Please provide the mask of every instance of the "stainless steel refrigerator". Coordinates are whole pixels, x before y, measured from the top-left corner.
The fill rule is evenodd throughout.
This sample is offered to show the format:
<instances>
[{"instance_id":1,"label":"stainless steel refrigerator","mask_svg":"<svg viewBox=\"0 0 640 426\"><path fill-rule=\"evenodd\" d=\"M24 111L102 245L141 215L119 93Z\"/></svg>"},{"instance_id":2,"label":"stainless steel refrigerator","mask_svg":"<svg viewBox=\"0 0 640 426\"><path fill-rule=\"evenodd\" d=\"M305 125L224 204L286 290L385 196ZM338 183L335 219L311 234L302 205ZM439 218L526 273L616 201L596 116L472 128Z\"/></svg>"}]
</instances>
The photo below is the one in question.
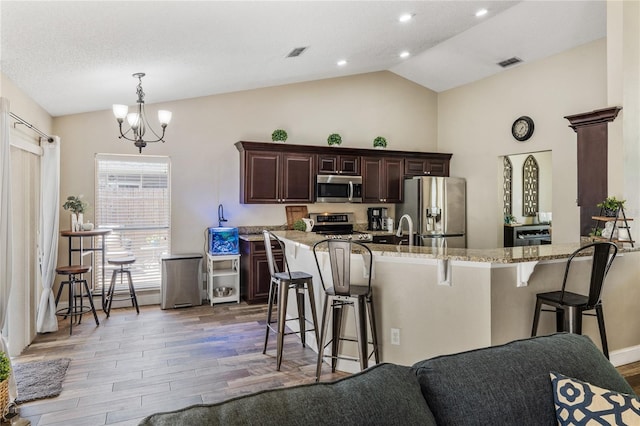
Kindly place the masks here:
<instances>
[{"instance_id":1,"label":"stainless steel refrigerator","mask_svg":"<svg viewBox=\"0 0 640 426\"><path fill-rule=\"evenodd\" d=\"M437 247L466 248L466 182L464 178L444 177L416 177L404 180L404 202L396 205L396 224L402 215L406 214L411 217L415 234L414 241L415 245Z\"/></svg>"}]
</instances>

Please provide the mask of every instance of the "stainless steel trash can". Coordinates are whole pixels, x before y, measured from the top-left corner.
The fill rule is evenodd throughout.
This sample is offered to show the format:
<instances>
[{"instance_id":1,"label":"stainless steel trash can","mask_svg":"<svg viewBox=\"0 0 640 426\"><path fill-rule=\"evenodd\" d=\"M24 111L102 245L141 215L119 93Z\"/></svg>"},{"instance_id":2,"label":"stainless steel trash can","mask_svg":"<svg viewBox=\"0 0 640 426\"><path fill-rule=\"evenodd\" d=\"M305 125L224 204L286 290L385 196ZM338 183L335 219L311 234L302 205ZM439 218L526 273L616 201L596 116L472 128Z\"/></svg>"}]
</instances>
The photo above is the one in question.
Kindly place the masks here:
<instances>
[{"instance_id":1,"label":"stainless steel trash can","mask_svg":"<svg viewBox=\"0 0 640 426\"><path fill-rule=\"evenodd\" d=\"M173 254L163 256L161 260L162 268L161 295L161 309L169 309L193 306L197 306L202 304L202 266L203 256L200 254Z\"/></svg>"}]
</instances>

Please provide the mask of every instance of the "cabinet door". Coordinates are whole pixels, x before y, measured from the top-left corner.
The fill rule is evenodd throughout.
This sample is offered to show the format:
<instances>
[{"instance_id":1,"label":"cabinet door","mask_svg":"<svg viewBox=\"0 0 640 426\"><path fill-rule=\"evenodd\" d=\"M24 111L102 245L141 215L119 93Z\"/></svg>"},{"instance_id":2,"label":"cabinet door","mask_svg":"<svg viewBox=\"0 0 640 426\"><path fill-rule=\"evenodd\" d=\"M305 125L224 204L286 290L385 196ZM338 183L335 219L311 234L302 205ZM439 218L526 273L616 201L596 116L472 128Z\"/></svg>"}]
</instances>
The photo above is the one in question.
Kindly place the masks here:
<instances>
[{"instance_id":1,"label":"cabinet door","mask_svg":"<svg viewBox=\"0 0 640 426\"><path fill-rule=\"evenodd\" d=\"M246 154L246 173L244 185L244 203L276 203L280 199L280 195L279 191L281 170L280 169L281 155L277 153L272 153L261 151L248 151Z\"/></svg>"},{"instance_id":2,"label":"cabinet door","mask_svg":"<svg viewBox=\"0 0 640 426\"><path fill-rule=\"evenodd\" d=\"M383 159L382 163L383 171L383 198L385 203L398 203L403 201L403 169L404 164L402 159L397 159Z\"/></svg>"},{"instance_id":3,"label":"cabinet door","mask_svg":"<svg viewBox=\"0 0 640 426\"><path fill-rule=\"evenodd\" d=\"M382 187L381 183L383 178L382 173L382 158L366 157L362 157L363 181L363 202L370 202L375 203L382 202L383 198Z\"/></svg>"},{"instance_id":4,"label":"cabinet door","mask_svg":"<svg viewBox=\"0 0 640 426\"><path fill-rule=\"evenodd\" d=\"M251 303L264 302L268 302L268 297L270 285L270 274L266 255L255 255L253 261L253 267L255 272L254 274L255 280L251 289L250 290L250 295Z\"/></svg>"},{"instance_id":5,"label":"cabinet door","mask_svg":"<svg viewBox=\"0 0 640 426\"><path fill-rule=\"evenodd\" d=\"M339 169L338 164L339 159L337 155L318 155L318 174L337 174Z\"/></svg>"},{"instance_id":6,"label":"cabinet door","mask_svg":"<svg viewBox=\"0 0 640 426\"><path fill-rule=\"evenodd\" d=\"M303 202L314 202L314 155L310 154L282 153L283 168L282 175L282 186L280 202L292 202L296 203Z\"/></svg>"},{"instance_id":7,"label":"cabinet door","mask_svg":"<svg viewBox=\"0 0 640 426\"><path fill-rule=\"evenodd\" d=\"M360 174L360 156L350 156L340 155L339 158L339 173L346 175L356 175L356 176Z\"/></svg>"}]
</instances>

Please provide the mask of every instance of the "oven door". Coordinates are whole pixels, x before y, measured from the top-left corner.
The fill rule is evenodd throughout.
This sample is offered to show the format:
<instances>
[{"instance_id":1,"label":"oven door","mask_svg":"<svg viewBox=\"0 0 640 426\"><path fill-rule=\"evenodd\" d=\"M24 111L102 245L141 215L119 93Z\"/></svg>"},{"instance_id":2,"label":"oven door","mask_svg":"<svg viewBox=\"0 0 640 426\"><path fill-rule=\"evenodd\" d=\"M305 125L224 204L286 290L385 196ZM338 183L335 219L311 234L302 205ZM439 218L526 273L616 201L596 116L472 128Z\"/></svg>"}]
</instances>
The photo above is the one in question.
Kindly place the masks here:
<instances>
[{"instance_id":1,"label":"oven door","mask_svg":"<svg viewBox=\"0 0 640 426\"><path fill-rule=\"evenodd\" d=\"M346 203L362 203L362 177L358 176L323 175L318 175L316 179L316 202L320 202L331 203L335 202Z\"/></svg>"}]
</instances>

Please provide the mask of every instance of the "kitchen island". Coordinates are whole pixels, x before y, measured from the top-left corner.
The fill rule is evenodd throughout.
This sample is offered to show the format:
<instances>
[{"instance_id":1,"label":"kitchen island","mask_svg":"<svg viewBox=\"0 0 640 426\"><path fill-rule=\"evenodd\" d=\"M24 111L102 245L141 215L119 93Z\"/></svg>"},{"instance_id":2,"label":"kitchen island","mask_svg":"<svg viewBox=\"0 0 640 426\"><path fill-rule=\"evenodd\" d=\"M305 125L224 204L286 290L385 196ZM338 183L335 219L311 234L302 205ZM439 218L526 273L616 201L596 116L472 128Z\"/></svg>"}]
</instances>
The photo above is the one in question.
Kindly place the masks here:
<instances>
[{"instance_id":1,"label":"kitchen island","mask_svg":"<svg viewBox=\"0 0 640 426\"><path fill-rule=\"evenodd\" d=\"M560 289L567 257L579 246L568 244L489 249L439 249L378 244L369 244L374 256L372 280L382 361L409 365L423 358L504 343L530 336L536 293ZM640 254L637 249L625 249L620 251L606 280L603 295L605 319L611 359L616 366L640 359L640 310L637 305L640 300L639 274ZM314 275L316 299L320 305L323 300L323 293L311 247L323 236L295 231L276 231L287 245L287 258L292 269L305 271ZM568 287L587 282L590 272L589 257L574 259ZM584 317L583 332L600 346L600 340L595 317ZM550 313L542 313L538 334L548 334L555 331L555 316ZM366 282L361 256L356 254L352 257L354 282ZM391 345L391 328L400 330L400 345ZM356 371L358 366L342 361L337 368L347 371ZM324 253L320 261L322 269L328 271L328 263ZM307 342L315 348L311 332ZM347 318L347 325L353 324L352 318Z\"/></svg>"}]
</instances>

